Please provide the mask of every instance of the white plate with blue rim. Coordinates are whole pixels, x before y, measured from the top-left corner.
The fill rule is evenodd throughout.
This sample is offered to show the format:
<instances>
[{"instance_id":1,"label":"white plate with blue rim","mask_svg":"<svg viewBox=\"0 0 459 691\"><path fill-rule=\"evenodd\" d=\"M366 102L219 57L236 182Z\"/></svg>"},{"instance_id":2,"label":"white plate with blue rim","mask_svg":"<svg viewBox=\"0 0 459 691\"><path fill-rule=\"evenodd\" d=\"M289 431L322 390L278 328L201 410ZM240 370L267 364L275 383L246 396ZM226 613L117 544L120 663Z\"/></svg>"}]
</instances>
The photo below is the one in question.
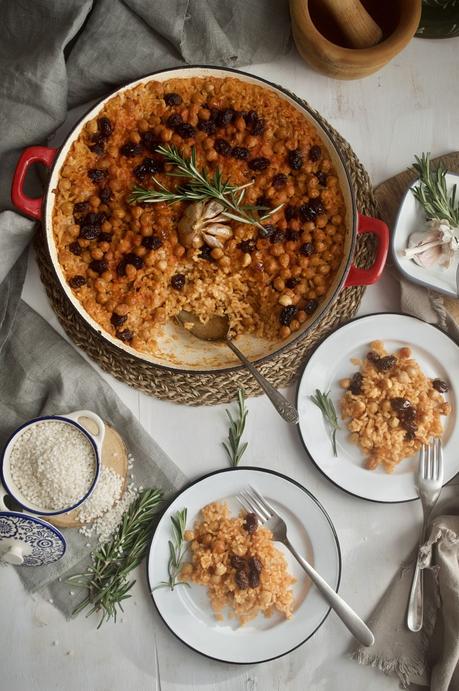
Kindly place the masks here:
<instances>
[{"instance_id":1,"label":"white plate with blue rim","mask_svg":"<svg viewBox=\"0 0 459 691\"><path fill-rule=\"evenodd\" d=\"M341 571L341 557L339 543L332 522L324 509L313 495L298 483L277 472L248 467L238 467L212 473L186 487L166 509L158 524L151 543L147 563L148 582L154 603L160 616L175 636L192 649L210 658L227 663L254 664L280 657L290 652L308 640L324 622L330 610L328 605L284 546L276 544L287 560L289 572L297 580L293 586L294 610L292 618L288 620L275 613L267 619L262 614L242 627L224 611L224 620L216 621L205 587L193 583L191 587L179 586L172 591L168 588L155 588L160 582L166 580L169 555L168 542L171 538L171 515L187 507L187 528L191 528L203 507L215 501L226 502L233 516L238 516L240 509L235 496L250 484L267 498L287 521L289 538L298 550L307 558L334 589L338 589Z\"/></svg>"},{"instance_id":2,"label":"white plate with blue rim","mask_svg":"<svg viewBox=\"0 0 459 691\"><path fill-rule=\"evenodd\" d=\"M459 393L459 347L452 339L438 328L411 316L393 313L382 313L369 315L352 320L334 331L320 343L307 362L299 382L297 397L297 405L299 413L299 432L308 456L323 474L338 487L355 496L372 501L388 503L410 501L418 498L415 480L418 456L402 460L390 475L381 468L371 470L365 469L365 456L360 447L350 441L350 434L340 416L340 400L344 392L339 383L341 379L350 377L357 369L350 359L366 357L371 341L382 340L389 354L403 347L411 347L412 357L416 360L427 377L441 379L448 383L449 390L445 397L451 405L451 414L443 419L444 433L442 437L445 465L444 480L445 484L459 472L459 426L457 422L457 404ZM317 390L329 392L338 416L340 427L337 434L337 457L334 456L329 436L321 411L309 398Z\"/></svg>"},{"instance_id":3,"label":"white plate with blue rim","mask_svg":"<svg viewBox=\"0 0 459 691\"><path fill-rule=\"evenodd\" d=\"M404 255L404 251L408 246L409 237L413 232L427 230L425 213L422 207L415 198L412 191L419 184L419 180L415 180L406 193L400 208L392 235L392 253L395 264L406 279L444 294L455 298L459 296L459 253L453 260L447 269L437 264L429 268L418 265L414 260ZM455 185L459 188L459 175L451 173L446 173L445 180L449 194Z\"/></svg>"}]
</instances>

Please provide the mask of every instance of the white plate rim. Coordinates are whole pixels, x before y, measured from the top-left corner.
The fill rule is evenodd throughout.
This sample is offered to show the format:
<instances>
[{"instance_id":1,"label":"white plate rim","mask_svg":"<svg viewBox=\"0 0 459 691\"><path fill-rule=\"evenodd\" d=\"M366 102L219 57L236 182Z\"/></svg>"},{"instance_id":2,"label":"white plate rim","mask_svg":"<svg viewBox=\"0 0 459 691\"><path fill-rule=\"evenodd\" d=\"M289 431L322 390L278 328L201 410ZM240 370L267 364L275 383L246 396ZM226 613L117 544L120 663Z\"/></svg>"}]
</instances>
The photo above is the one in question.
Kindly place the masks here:
<instances>
[{"instance_id":1,"label":"white plate rim","mask_svg":"<svg viewBox=\"0 0 459 691\"><path fill-rule=\"evenodd\" d=\"M298 410L300 399L300 391L304 374L310 360L322 345L339 331L352 323L370 318L381 316L390 316L405 317L408 319L413 319L437 330L445 337L449 339L454 346L459 350L459 346L451 336L434 324L426 322L418 317L400 312L374 312L353 318L339 325L327 334L314 348L310 353L306 361L299 377L296 393L296 405ZM420 500L419 496L406 499L387 500L371 498L351 491L341 485L329 476L318 462L314 458L310 452L302 434L300 425L298 423L298 434L307 457L324 477L332 484L340 490L353 497L378 504L399 504L411 502ZM444 482L443 487L452 479L451 477Z\"/></svg>"},{"instance_id":2,"label":"white plate rim","mask_svg":"<svg viewBox=\"0 0 459 691\"><path fill-rule=\"evenodd\" d=\"M334 523L321 503L312 493L299 482L280 472L275 470L253 466L244 465L235 467L225 468L210 472L189 483L173 496L164 508L153 532L145 560L145 567L148 589L156 611L162 622L174 636L184 645L205 658L226 664L243 665L263 664L284 657L303 645L321 628L331 612L331 607L327 608L323 617L311 633L299 643L278 655L261 660L243 661L224 659L212 656L191 645L180 637L163 617L156 603L149 573L150 554L155 534L169 506L179 498L184 492L208 478L219 474L243 471L253 471L278 476L300 489L313 501L324 516L328 524L336 547L337 557L337 573L336 592L338 593L341 582L343 562L341 547Z\"/></svg>"}]
</instances>

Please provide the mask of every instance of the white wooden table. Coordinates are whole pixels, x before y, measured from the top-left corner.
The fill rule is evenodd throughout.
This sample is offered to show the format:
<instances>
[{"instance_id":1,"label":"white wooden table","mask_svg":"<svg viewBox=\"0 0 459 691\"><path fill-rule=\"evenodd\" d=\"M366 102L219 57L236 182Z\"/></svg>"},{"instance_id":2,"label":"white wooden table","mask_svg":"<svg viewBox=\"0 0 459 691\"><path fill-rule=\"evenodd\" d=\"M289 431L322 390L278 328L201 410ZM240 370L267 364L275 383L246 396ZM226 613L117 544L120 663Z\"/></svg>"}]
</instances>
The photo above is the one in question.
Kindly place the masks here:
<instances>
[{"instance_id":1,"label":"white wooden table","mask_svg":"<svg viewBox=\"0 0 459 691\"><path fill-rule=\"evenodd\" d=\"M398 688L397 681L349 660L353 640L333 613L310 641L283 659L250 668L220 664L195 654L175 639L158 618L147 591L143 567L139 572L133 598L127 602L125 615L119 623L96 630L97 619L80 617L70 623L46 601L25 595L13 569L3 568L0 572L0 687L12 691L49 691L55 690L79 691L144 691L156 689L155 638L158 650L162 690L181 689L219 691L272 691L276 689L327 691L379 691ZM416 39L396 59L377 74L359 82L332 81L310 70L294 52L273 64L254 66L249 71L283 85L309 101L349 141L376 184L412 163L414 153L430 150L435 156L458 148L459 100L459 39L432 41ZM343 554L342 594L363 617L368 616L384 591L402 558L416 539L421 510L417 502L398 505L382 505L353 498L330 484L306 458L296 430L284 424L264 397L250 400L247 434L249 445L245 460L256 466L279 469L306 486L324 504L336 527ZM226 432L224 406L190 408L152 399L104 375L145 427L190 479L227 465L220 443ZM368 289L359 313L398 310L398 288L395 280L386 274L378 285ZM31 260L23 297L62 334L40 282L35 260ZM293 401L293 387L286 393Z\"/></svg>"}]
</instances>

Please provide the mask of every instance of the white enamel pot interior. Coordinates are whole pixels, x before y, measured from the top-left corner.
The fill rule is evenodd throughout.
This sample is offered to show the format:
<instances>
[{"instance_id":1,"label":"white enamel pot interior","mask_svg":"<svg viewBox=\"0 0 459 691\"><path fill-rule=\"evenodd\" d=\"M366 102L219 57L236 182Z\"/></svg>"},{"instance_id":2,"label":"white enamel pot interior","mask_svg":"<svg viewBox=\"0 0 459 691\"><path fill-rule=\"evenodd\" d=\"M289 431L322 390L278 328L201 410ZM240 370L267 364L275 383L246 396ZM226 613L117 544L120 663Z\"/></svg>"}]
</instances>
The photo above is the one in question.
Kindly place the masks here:
<instances>
[{"instance_id":1,"label":"white enamel pot interior","mask_svg":"<svg viewBox=\"0 0 459 691\"><path fill-rule=\"evenodd\" d=\"M327 149L338 176L346 207L346 221L347 229L343 259L331 285L312 318L298 331L284 341L270 342L249 335L237 337L237 345L250 359L256 362L267 360L293 343L303 338L327 312L343 286L351 265L356 242L357 226L357 214L355 200L349 176L342 157L329 135L310 111L276 86L260 78L235 70L200 66L170 69L158 72L128 84L101 101L84 116L69 136L58 153L51 172L45 207L45 225L47 242L52 263L61 286L71 303L92 329L118 349L125 351L136 358L164 368L186 372L206 372L232 370L243 367L228 348L224 344L199 341L171 321L165 326L163 335L158 338L158 351L155 356L137 351L105 331L84 309L66 281L59 263L53 234L52 223L55 194L62 166L71 147L88 121L93 119L110 99L140 84L152 81L165 81L170 79L203 77L210 76L219 78L236 77L242 81L258 85L272 91L299 111L318 131Z\"/></svg>"}]
</instances>

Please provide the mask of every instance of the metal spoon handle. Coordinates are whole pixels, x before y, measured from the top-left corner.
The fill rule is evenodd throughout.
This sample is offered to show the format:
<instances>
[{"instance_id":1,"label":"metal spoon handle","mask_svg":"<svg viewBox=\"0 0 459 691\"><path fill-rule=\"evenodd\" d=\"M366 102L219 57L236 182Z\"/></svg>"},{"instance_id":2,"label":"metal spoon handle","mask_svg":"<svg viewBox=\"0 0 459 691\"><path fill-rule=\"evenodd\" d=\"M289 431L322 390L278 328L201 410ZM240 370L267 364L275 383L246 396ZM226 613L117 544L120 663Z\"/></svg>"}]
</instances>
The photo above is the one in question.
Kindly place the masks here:
<instances>
[{"instance_id":1,"label":"metal spoon handle","mask_svg":"<svg viewBox=\"0 0 459 691\"><path fill-rule=\"evenodd\" d=\"M296 424L300 421L297 409L276 389L270 383L245 356L229 339L224 342L235 354L251 373L270 400L280 415L289 423Z\"/></svg>"}]
</instances>

